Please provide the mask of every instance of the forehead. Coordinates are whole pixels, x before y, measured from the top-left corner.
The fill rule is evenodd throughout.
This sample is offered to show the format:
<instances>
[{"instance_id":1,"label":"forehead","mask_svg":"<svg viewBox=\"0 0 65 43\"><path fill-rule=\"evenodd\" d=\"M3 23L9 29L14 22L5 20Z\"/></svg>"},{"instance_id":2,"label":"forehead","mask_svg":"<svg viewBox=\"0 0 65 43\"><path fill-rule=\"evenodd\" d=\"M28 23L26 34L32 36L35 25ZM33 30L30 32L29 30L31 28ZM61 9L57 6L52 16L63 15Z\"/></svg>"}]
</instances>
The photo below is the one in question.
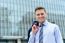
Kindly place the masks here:
<instances>
[{"instance_id":1,"label":"forehead","mask_svg":"<svg viewBox=\"0 0 65 43\"><path fill-rule=\"evenodd\" d=\"M44 9L39 9L41 10L38 10L34 13L38 14L41 13L45 13Z\"/></svg>"}]
</instances>

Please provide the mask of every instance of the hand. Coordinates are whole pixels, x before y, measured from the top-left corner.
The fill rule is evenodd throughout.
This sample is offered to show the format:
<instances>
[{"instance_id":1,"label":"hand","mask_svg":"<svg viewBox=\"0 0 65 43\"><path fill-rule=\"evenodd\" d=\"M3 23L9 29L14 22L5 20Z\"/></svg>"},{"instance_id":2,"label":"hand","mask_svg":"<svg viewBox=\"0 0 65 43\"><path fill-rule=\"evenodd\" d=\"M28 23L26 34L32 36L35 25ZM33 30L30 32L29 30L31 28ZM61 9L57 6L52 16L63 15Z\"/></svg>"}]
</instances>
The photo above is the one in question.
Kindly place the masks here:
<instances>
[{"instance_id":1,"label":"hand","mask_svg":"<svg viewBox=\"0 0 65 43\"><path fill-rule=\"evenodd\" d=\"M35 34L36 34L36 33L38 30L38 26L34 25L32 27L32 33Z\"/></svg>"}]
</instances>

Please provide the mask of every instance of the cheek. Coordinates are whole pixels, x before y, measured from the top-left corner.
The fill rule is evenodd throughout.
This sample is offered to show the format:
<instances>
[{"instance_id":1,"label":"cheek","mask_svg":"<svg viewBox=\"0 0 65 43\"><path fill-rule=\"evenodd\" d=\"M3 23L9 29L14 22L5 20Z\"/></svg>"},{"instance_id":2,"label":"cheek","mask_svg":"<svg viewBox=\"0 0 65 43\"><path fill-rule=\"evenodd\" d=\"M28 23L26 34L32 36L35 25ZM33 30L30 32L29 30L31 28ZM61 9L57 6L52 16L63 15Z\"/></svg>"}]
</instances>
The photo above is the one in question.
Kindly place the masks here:
<instances>
[{"instance_id":1,"label":"cheek","mask_svg":"<svg viewBox=\"0 0 65 43\"><path fill-rule=\"evenodd\" d=\"M36 19L39 19L39 16L36 16Z\"/></svg>"},{"instance_id":2,"label":"cheek","mask_svg":"<svg viewBox=\"0 0 65 43\"><path fill-rule=\"evenodd\" d=\"M46 18L47 16L48 15L43 15L42 18Z\"/></svg>"}]
</instances>

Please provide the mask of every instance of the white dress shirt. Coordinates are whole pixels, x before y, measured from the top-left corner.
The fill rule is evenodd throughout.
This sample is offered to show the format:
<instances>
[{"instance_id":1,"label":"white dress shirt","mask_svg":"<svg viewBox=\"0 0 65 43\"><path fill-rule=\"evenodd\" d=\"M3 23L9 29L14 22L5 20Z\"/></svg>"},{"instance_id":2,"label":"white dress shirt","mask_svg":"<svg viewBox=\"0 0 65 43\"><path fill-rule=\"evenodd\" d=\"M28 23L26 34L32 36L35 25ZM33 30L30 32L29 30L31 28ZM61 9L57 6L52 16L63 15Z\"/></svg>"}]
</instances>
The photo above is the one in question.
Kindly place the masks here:
<instances>
[{"instance_id":1,"label":"white dress shirt","mask_svg":"<svg viewBox=\"0 0 65 43\"><path fill-rule=\"evenodd\" d=\"M63 43L63 39L62 38L61 33L58 26L55 24L53 24L49 22L47 20L42 24L44 24L43 29L43 43ZM28 43L34 43L34 36L35 38L35 43L39 43L39 35L41 26L40 28L39 26L39 29L37 33L35 34L34 35L31 31L30 36Z\"/></svg>"}]
</instances>

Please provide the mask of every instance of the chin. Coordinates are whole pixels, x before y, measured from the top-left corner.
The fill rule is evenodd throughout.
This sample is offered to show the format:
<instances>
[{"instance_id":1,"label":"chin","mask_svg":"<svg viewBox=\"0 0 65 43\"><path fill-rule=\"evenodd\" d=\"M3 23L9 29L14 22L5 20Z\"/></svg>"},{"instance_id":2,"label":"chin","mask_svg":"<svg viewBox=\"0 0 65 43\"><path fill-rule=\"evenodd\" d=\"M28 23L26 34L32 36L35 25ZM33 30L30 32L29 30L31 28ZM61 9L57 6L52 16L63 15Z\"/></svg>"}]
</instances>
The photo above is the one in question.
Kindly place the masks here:
<instances>
[{"instance_id":1,"label":"chin","mask_svg":"<svg viewBox=\"0 0 65 43\"><path fill-rule=\"evenodd\" d=\"M44 19L43 21L39 21L40 23L44 22Z\"/></svg>"}]
</instances>

